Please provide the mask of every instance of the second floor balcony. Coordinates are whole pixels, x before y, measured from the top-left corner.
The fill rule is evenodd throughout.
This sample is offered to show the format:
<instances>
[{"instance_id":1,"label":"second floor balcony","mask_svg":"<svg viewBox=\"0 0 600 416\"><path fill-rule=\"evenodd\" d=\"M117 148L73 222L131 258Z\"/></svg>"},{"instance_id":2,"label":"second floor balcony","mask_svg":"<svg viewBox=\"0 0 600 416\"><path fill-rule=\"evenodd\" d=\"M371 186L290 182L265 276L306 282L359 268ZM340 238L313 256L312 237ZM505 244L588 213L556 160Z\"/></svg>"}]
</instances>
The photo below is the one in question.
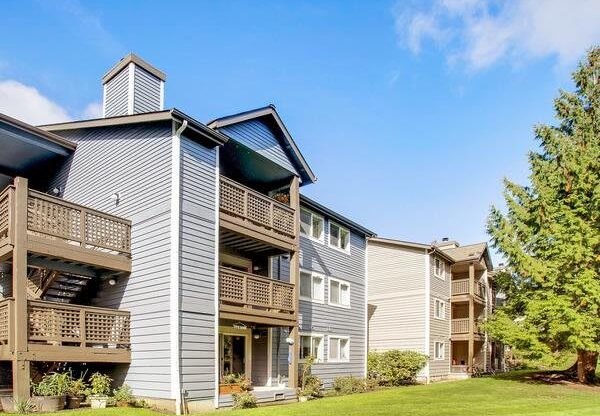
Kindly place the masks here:
<instances>
[{"instance_id":1,"label":"second floor balcony","mask_svg":"<svg viewBox=\"0 0 600 416\"><path fill-rule=\"evenodd\" d=\"M451 320L451 334L453 338L458 335L460 336L463 335L467 336L470 332L470 318L456 318ZM483 335L483 331L480 326L480 320L474 320L473 325L473 334L479 335Z\"/></svg>"},{"instance_id":2,"label":"second floor balcony","mask_svg":"<svg viewBox=\"0 0 600 416\"><path fill-rule=\"evenodd\" d=\"M258 240L264 241L285 250L289 250L294 247L297 233L296 226L296 210L285 204L221 175L220 182L220 218L221 226L234 232L245 235Z\"/></svg>"},{"instance_id":3,"label":"second floor balcony","mask_svg":"<svg viewBox=\"0 0 600 416\"><path fill-rule=\"evenodd\" d=\"M0 193L0 253L9 252L14 244L16 231L15 220L18 210L27 210L26 229L27 252L55 260L64 260L88 265L119 272L131 272L131 222L127 220L27 188L27 201L20 207L16 200L16 186L10 185Z\"/></svg>"},{"instance_id":4,"label":"second floor balcony","mask_svg":"<svg viewBox=\"0 0 600 416\"><path fill-rule=\"evenodd\" d=\"M469 279L456 279L451 281L451 291L452 297L455 297L454 301L459 301L460 297L465 298L470 295L470 283ZM487 293L486 287L481 281L475 281L474 284L474 295L475 299L481 302L485 302L487 298L486 292Z\"/></svg>"}]
</instances>

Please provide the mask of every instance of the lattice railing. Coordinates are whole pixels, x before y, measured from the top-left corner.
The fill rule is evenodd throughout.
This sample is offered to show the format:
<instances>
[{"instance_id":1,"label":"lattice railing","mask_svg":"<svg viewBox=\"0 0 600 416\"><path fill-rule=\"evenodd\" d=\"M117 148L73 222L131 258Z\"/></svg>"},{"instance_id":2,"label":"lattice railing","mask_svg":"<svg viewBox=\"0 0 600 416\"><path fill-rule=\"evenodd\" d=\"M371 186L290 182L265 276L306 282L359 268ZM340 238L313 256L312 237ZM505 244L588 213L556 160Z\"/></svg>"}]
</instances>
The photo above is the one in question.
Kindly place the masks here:
<instances>
[{"instance_id":1,"label":"lattice railing","mask_svg":"<svg viewBox=\"0 0 600 416\"><path fill-rule=\"evenodd\" d=\"M221 176L220 181L220 209L228 214L241 219L246 220L280 234L293 238L295 235L295 213L294 209L251 189L228 178Z\"/></svg>"},{"instance_id":2,"label":"lattice railing","mask_svg":"<svg viewBox=\"0 0 600 416\"><path fill-rule=\"evenodd\" d=\"M459 319L452 319L451 324L451 333L454 334L461 334L468 333L469 331L469 318L461 318Z\"/></svg>"},{"instance_id":3,"label":"lattice railing","mask_svg":"<svg viewBox=\"0 0 600 416\"><path fill-rule=\"evenodd\" d=\"M452 292L452 296L453 295L469 294L469 279L461 279L457 280L452 280L451 288Z\"/></svg>"},{"instance_id":4,"label":"lattice railing","mask_svg":"<svg viewBox=\"0 0 600 416\"><path fill-rule=\"evenodd\" d=\"M130 256L131 250L131 225L130 221L75 204L38 192L29 190L28 203L28 215L27 224L28 230L37 233L47 236L64 240L71 243L76 243L85 248L102 250Z\"/></svg>"},{"instance_id":5,"label":"lattice railing","mask_svg":"<svg viewBox=\"0 0 600 416\"><path fill-rule=\"evenodd\" d=\"M10 201L9 196L11 188L7 186L0 194L0 241L8 237L9 227L9 207Z\"/></svg>"},{"instance_id":6,"label":"lattice railing","mask_svg":"<svg viewBox=\"0 0 600 416\"><path fill-rule=\"evenodd\" d=\"M12 299L5 299L0 302L0 345L8 344L9 340L10 326L10 320L12 304Z\"/></svg>"},{"instance_id":7,"label":"lattice railing","mask_svg":"<svg viewBox=\"0 0 600 416\"><path fill-rule=\"evenodd\" d=\"M77 305L69 305L52 302L29 300L28 305L28 337L30 343L42 343L54 345L114 348L130 348L130 313L125 311Z\"/></svg>"},{"instance_id":8,"label":"lattice railing","mask_svg":"<svg viewBox=\"0 0 600 416\"><path fill-rule=\"evenodd\" d=\"M228 303L243 306L248 306L293 313L294 311L294 285L252 274L243 272L228 268L220 267L219 279L220 301Z\"/></svg>"}]
</instances>

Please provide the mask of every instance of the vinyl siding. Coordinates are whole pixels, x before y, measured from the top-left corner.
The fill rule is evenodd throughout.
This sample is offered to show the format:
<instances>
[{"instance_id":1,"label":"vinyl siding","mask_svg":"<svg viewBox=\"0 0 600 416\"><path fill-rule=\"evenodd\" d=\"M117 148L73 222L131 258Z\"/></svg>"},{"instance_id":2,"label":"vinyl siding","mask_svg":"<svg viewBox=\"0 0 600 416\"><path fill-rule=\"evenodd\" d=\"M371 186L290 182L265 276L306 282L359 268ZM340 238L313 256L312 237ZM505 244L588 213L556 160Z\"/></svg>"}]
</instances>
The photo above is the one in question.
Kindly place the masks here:
<instances>
[{"instance_id":1,"label":"vinyl siding","mask_svg":"<svg viewBox=\"0 0 600 416\"><path fill-rule=\"evenodd\" d=\"M133 112L134 114L161 110L160 89L161 91L160 79L151 74L142 68L135 66L134 75L134 91Z\"/></svg>"},{"instance_id":2,"label":"vinyl siding","mask_svg":"<svg viewBox=\"0 0 600 416\"><path fill-rule=\"evenodd\" d=\"M106 89L104 106L105 108L105 117L112 117L126 115L128 111L128 99L129 77L129 71L127 66L118 74L111 79L105 86Z\"/></svg>"},{"instance_id":3,"label":"vinyl siding","mask_svg":"<svg viewBox=\"0 0 600 416\"><path fill-rule=\"evenodd\" d=\"M132 223L132 272L129 277L120 278L115 286L103 285L93 303L100 306L130 310L131 317L132 362L130 366L117 366L112 377L130 385L136 395L158 398L171 398L170 373L169 315L170 205L170 184L171 161L171 123L146 125L110 127L62 132L61 135L77 143L77 150L52 181L51 187L62 186L64 199L130 219ZM114 192L120 192L120 201L117 206L111 196Z\"/></svg>"},{"instance_id":4,"label":"vinyl siding","mask_svg":"<svg viewBox=\"0 0 600 416\"><path fill-rule=\"evenodd\" d=\"M426 291L425 266L426 251L422 249L395 246L370 242L368 246L369 305L375 305L375 309L369 320L369 349L379 351L394 349L416 350L424 353L425 337L425 295Z\"/></svg>"},{"instance_id":5,"label":"vinyl siding","mask_svg":"<svg viewBox=\"0 0 600 416\"><path fill-rule=\"evenodd\" d=\"M450 266L446 260L438 258L444 262L445 272L445 278L442 280L434 275L434 263L435 255L430 255L430 265L431 269L430 274L430 294L431 298L430 305L430 332L429 373L430 377L437 378L448 376L450 367L450 324L451 314L450 293L451 271ZM445 347L444 360L434 360L434 346L436 341L445 342ZM445 302L445 319L439 319L435 317L435 299L439 299Z\"/></svg>"},{"instance_id":6,"label":"vinyl siding","mask_svg":"<svg viewBox=\"0 0 600 416\"><path fill-rule=\"evenodd\" d=\"M215 240L216 168L217 158L215 149L210 149L183 137L181 144L181 253L180 268L181 278L180 297L181 375L182 387L187 393L187 399L214 399L215 346L215 261Z\"/></svg>"},{"instance_id":7,"label":"vinyl siding","mask_svg":"<svg viewBox=\"0 0 600 416\"><path fill-rule=\"evenodd\" d=\"M298 174L298 173L288 158L281 144L281 141L267 125L265 122L259 119L253 119L232 125L220 128L219 130L238 142L244 145L269 159L293 173Z\"/></svg>"},{"instance_id":8,"label":"vinyl siding","mask_svg":"<svg viewBox=\"0 0 600 416\"><path fill-rule=\"evenodd\" d=\"M300 300L300 311L299 324L301 333L318 333L324 335L324 352L325 362L314 364L313 373L322 379L325 386L329 388L335 377L348 376L364 377L365 373L366 340L365 325L366 287L365 265L366 257L366 243L365 236L351 230L350 247L350 254L345 253L328 246L329 219L325 216L325 244L314 241L304 236L300 236L300 265L301 269L317 272L325 276L325 304ZM329 277L331 277L350 283L350 308L340 307L328 304L329 292ZM349 362L329 362L328 357L330 336L350 337L350 357Z\"/></svg>"}]
</instances>

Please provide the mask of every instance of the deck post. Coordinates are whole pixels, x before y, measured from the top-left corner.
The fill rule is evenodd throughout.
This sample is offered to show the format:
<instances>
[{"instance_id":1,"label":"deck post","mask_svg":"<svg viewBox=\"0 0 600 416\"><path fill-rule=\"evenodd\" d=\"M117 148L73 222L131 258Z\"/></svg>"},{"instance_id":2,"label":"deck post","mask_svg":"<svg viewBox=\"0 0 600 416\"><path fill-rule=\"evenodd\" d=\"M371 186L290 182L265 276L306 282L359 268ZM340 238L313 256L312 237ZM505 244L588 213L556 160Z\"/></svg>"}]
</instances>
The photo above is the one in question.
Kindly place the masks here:
<instances>
[{"instance_id":1,"label":"deck post","mask_svg":"<svg viewBox=\"0 0 600 416\"><path fill-rule=\"evenodd\" d=\"M289 346L289 352L290 356L288 374L288 384L290 388L297 388L298 384L298 370L299 348L299 331L297 318L299 313L299 253L300 227L299 218L300 214L299 187L299 178L295 175L291 181L290 190L290 207L295 210L294 216L295 244L294 250L290 254L290 283L294 285L294 299L293 304L296 317L296 325L291 328L289 337L293 340L293 344Z\"/></svg>"},{"instance_id":2,"label":"deck post","mask_svg":"<svg viewBox=\"0 0 600 416\"><path fill-rule=\"evenodd\" d=\"M468 349L468 372L472 373L474 369L473 367L474 361L474 336L475 328L474 305L475 281L475 274L474 263L471 262L469 265L469 326Z\"/></svg>"},{"instance_id":3,"label":"deck post","mask_svg":"<svg viewBox=\"0 0 600 416\"><path fill-rule=\"evenodd\" d=\"M21 401L30 398L30 363L26 358L28 348L27 290L27 242L28 182L26 178L18 177L14 181L15 189L14 218L14 239L12 271L12 281L14 304L13 322L14 332L14 347L12 363L13 369L13 394L15 399Z\"/></svg>"}]
</instances>

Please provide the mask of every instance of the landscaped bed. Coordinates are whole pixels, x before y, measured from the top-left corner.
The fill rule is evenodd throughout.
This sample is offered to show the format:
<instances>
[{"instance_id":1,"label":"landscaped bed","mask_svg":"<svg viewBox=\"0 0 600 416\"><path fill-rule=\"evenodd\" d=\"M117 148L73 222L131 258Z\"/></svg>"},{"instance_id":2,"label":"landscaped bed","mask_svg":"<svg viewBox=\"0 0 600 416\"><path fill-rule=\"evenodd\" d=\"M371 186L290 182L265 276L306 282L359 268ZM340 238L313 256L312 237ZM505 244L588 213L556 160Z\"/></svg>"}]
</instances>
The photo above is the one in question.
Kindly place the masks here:
<instances>
[{"instance_id":1,"label":"landscaped bed","mask_svg":"<svg viewBox=\"0 0 600 416\"><path fill-rule=\"evenodd\" d=\"M514 416L536 415L553 416L595 416L600 414L600 388L574 385L550 385L530 380L529 373L522 372L502 375L493 378L487 377L460 381L439 383L428 385L391 388L368 393L337 397L331 397L295 404L234 411L218 414L257 416L278 416L311 414L326 415L363 415L450 416L467 414L493 416L497 415ZM146 409L124 408L108 408L110 409L68 411L69 416L152 416L160 414Z\"/></svg>"}]
</instances>

